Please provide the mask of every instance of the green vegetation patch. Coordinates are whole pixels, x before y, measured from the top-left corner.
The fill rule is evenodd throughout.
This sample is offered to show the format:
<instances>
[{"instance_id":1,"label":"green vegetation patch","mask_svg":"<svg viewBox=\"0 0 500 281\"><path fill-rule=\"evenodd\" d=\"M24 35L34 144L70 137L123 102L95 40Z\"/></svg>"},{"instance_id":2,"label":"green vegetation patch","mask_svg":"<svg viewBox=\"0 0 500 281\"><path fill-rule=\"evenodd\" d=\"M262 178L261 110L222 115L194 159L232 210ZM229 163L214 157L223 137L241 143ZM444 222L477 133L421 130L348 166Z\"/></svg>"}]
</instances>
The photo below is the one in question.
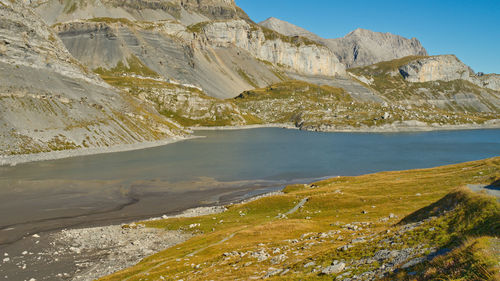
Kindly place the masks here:
<instances>
[{"instance_id":1,"label":"green vegetation patch","mask_svg":"<svg viewBox=\"0 0 500 281\"><path fill-rule=\"evenodd\" d=\"M121 61L112 69L105 69L101 67L94 70L94 72L103 76L120 76L130 74L134 74L147 77L152 77L156 78L161 76L147 66L138 58L134 55L131 55L127 60L127 65Z\"/></svg>"},{"instance_id":2,"label":"green vegetation patch","mask_svg":"<svg viewBox=\"0 0 500 281\"><path fill-rule=\"evenodd\" d=\"M116 23L125 24L123 25L132 26L133 24L133 22L128 19L124 18L120 18L104 17L96 17L98 18L94 18L88 19L88 21L93 22L99 22L111 24Z\"/></svg>"}]
</instances>

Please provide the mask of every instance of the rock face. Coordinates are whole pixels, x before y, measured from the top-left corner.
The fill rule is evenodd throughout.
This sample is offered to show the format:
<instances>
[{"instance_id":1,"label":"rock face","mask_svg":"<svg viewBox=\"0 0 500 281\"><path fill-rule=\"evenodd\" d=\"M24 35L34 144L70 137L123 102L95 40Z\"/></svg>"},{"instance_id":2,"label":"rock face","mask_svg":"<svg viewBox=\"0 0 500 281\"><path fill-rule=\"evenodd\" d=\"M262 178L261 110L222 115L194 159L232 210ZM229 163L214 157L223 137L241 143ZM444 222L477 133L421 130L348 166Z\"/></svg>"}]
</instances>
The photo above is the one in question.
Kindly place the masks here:
<instances>
[{"instance_id":1,"label":"rock face","mask_svg":"<svg viewBox=\"0 0 500 281\"><path fill-rule=\"evenodd\" d=\"M443 55L439 56L436 56L417 59L399 68L400 73L407 81L412 82L446 81L461 80L468 81L479 86L499 91L500 89L500 75L494 75L496 74L479 76L475 74L473 70L462 62L454 55Z\"/></svg>"},{"instance_id":2,"label":"rock face","mask_svg":"<svg viewBox=\"0 0 500 281\"><path fill-rule=\"evenodd\" d=\"M203 32L209 42L218 46L228 47L234 45L249 52L254 56L260 59L268 61L272 63L286 66L299 73L314 75L333 76L345 73L344 67L327 48L319 44L309 43L304 44L300 43L288 42L288 38L281 38L273 34L264 34L266 32L241 20L236 21L220 22L214 22L205 26Z\"/></svg>"},{"instance_id":3,"label":"rock face","mask_svg":"<svg viewBox=\"0 0 500 281\"><path fill-rule=\"evenodd\" d=\"M95 75L84 68L69 54L55 33L26 6L19 1L0 1L0 8L0 97L0 154L16 154L89 147L104 147L119 144L132 143L177 135L181 130L160 116L152 109L137 110L135 101L122 95ZM148 122L153 126L142 126Z\"/></svg>"},{"instance_id":4,"label":"rock face","mask_svg":"<svg viewBox=\"0 0 500 281\"><path fill-rule=\"evenodd\" d=\"M383 61L386 61L413 55L426 56L427 52L416 38L408 39L400 36L387 33L374 32L366 29L356 29L342 38L332 39L324 39L304 29L287 22L275 18L271 18L259 24L288 36L303 36L327 46L331 51L335 53L341 63L345 64L348 68L369 65Z\"/></svg>"}]
</instances>

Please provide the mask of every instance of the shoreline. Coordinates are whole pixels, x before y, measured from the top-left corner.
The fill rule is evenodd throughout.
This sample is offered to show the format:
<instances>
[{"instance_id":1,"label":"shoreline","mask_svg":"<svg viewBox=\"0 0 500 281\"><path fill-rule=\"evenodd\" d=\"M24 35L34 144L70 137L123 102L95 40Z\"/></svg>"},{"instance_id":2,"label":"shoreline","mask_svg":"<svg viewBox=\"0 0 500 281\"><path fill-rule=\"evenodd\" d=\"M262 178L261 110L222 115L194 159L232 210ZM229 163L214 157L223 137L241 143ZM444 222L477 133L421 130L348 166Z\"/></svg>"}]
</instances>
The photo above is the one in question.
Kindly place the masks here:
<instances>
[{"instance_id":1,"label":"shoreline","mask_svg":"<svg viewBox=\"0 0 500 281\"><path fill-rule=\"evenodd\" d=\"M31 154L13 155L0 155L0 166L14 166L18 164L43 161L54 160L83 156L97 155L138 150L139 150L162 146L188 140L199 138L204 138L201 136L196 136L193 135L185 137L176 137L157 141L143 142L131 144L125 144L108 147L82 148L71 150L54 151Z\"/></svg>"},{"instance_id":2,"label":"shoreline","mask_svg":"<svg viewBox=\"0 0 500 281\"><path fill-rule=\"evenodd\" d=\"M466 124L456 125L432 126L397 126L387 125L378 127L360 128L333 129L329 130L320 130L317 132L327 132L360 133L402 133L423 132L446 131L452 131L475 130L500 129L500 122L495 124L484 124L470 125ZM309 130L305 129L308 131L315 131L313 130Z\"/></svg>"},{"instance_id":3,"label":"shoreline","mask_svg":"<svg viewBox=\"0 0 500 281\"><path fill-rule=\"evenodd\" d=\"M261 128L277 128L290 129L299 130L299 128L298 128L292 124L282 123L272 123L268 124L260 124L248 125L226 126L215 126L211 127L207 126L191 127L189 127L190 130L195 131L211 131L238 130L256 129Z\"/></svg>"},{"instance_id":4,"label":"shoreline","mask_svg":"<svg viewBox=\"0 0 500 281\"><path fill-rule=\"evenodd\" d=\"M220 126L208 127L204 126L198 127L189 127L190 130L195 131L209 131L242 130L262 128L278 128L298 130L313 132L320 132L333 133L337 132L346 133L388 133L411 132L451 131L470 130L493 129L500 129L500 119L495 119L494 121L486 124L474 124L445 125L435 126L427 125L423 126L417 125L410 125L400 124L396 125L392 124L388 124L376 127L368 127L358 128L352 127L338 128L320 128L322 127L301 128L297 127L291 123L276 123L251 125L229 126Z\"/></svg>"}]
</instances>

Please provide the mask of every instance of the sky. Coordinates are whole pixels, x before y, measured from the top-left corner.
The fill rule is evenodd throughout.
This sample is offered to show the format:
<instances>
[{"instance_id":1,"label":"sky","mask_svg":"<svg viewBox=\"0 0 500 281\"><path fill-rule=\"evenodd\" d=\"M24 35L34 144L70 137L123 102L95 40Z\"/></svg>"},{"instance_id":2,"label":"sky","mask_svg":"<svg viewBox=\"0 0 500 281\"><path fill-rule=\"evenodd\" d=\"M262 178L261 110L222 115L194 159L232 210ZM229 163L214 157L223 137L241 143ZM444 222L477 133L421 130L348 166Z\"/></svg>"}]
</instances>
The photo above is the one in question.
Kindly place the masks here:
<instances>
[{"instance_id":1,"label":"sky","mask_svg":"<svg viewBox=\"0 0 500 281\"><path fill-rule=\"evenodd\" d=\"M417 1L401 0L264 0L236 0L236 4L242 8L256 23L272 17L287 21L311 31L324 38L336 38L341 37L358 27L380 32L388 32L410 38L415 37L419 39L430 55L449 54L454 54L476 72L493 73L500 73L500 0L423 0Z\"/></svg>"}]
</instances>

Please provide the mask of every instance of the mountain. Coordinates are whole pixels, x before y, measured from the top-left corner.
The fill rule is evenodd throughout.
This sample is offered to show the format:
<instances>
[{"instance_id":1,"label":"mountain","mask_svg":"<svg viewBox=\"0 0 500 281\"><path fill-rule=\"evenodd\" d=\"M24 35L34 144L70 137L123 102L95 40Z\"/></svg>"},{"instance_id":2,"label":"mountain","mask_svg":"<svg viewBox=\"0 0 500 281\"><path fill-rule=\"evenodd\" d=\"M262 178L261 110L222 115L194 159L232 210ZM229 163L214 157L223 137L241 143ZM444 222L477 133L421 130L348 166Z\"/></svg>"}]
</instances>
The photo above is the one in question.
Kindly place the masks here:
<instances>
[{"instance_id":1,"label":"mountain","mask_svg":"<svg viewBox=\"0 0 500 281\"><path fill-rule=\"evenodd\" d=\"M383 127L388 130L414 126L487 125L499 118L499 75L478 75L453 56L411 56L360 67L354 66L411 54L427 54L417 40L359 29L340 39L324 39L291 24L272 18L257 26L233 1L213 0L185 1L60 0L34 1L27 6L20 1L1 1L2 23L0 31L1 97L0 150L2 154L18 154L89 147L101 147L157 140L185 135L184 126L217 126L276 123L288 123L302 129L327 131L338 130L373 130ZM350 57L353 48L357 51Z\"/></svg>"},{"instance_id":2,"label":"mountain","mask_svg":"<svg viewBox=\"0 0 500 281\"><path fill-rule=\"evenodd\" d=\"M150 74L168 81L174 81L185 84L195 84L210 96L220 98L235 97L243 91L276 83L284 79L284 72L304 75L339 76L346 75L344 66L327 47L304 38L291 38L261 27L252 22L244 12L231 1L216 0L194 1L139 1L135 2L115 0L83 1L70 0L62 2L53 0L32 3L31 5L56 31L70 53L81 62L93 70L118 70L120 64L129 67L129 62L136 62L152 70Z\"/></svg>"},{"instance_id":3,"label":"mountain","mask_svg":"<svg viewBox=\"0 0 500 281\"><path fill-rule=\"evenodd\" d=\"M0 154L4 155L21 154L89 147L105 147L121 144L129 144L184 135L184 130L159 114L152 107L140 105L139 101L113 88L83 66L70 55L57 35L28 7L19 1L2 1L0 3L0 97Z\"/></svg>"},{"instance_id":4,"label":"mountain","mask_svg":"<svg viewBox=\"0 0 500 281\"><path fill-rule=\"evenodd\" d=\"M414 38L409 39L388 33L381 33L359 28L351 32L342 38L332 39L324 39L304 29L287 22L274 18L269 19L258 24L289 36L303 36L328 47L338 58L341 63L345 64L347 68L370 65L376 63L413 55L422 56L426 56L427 52L421 44L418 39Z\"/></svg>"},{"instance_id":5,"label":"mountain","mask_svg":"<svg viewBox=\"0 0 500 281\"><path fill-rule=\"evenodd\" d=\"M350 68L351 67L365 66L380 62L414 55L419 56L427 56L427 52L421 44L418 39L414 38L408 39L400 36L387 33L374 32L369 30L358 28L342 38L324 40L323 42L327 46L336 54L340 61Z\"/></svg>"},{"instance_id":6,"label":"mountain","mask_svg":"<svg viewBox=\"0 0 500 281\"><path fill-rule=\"evenodd\" d=\"M237 7L234 0L140 0L136 1L116 0L96 0L88 1L68 0L64 1L54 0L34 0L30 1L31 5L42 17L49 25L61 22L84 19L90 19L102 17L121 18L127 19L131 21L150 21L175 20L187 25L213 20L243 19L247 21L251 21L244 11Z\"/></svg>"}]
</instances>

